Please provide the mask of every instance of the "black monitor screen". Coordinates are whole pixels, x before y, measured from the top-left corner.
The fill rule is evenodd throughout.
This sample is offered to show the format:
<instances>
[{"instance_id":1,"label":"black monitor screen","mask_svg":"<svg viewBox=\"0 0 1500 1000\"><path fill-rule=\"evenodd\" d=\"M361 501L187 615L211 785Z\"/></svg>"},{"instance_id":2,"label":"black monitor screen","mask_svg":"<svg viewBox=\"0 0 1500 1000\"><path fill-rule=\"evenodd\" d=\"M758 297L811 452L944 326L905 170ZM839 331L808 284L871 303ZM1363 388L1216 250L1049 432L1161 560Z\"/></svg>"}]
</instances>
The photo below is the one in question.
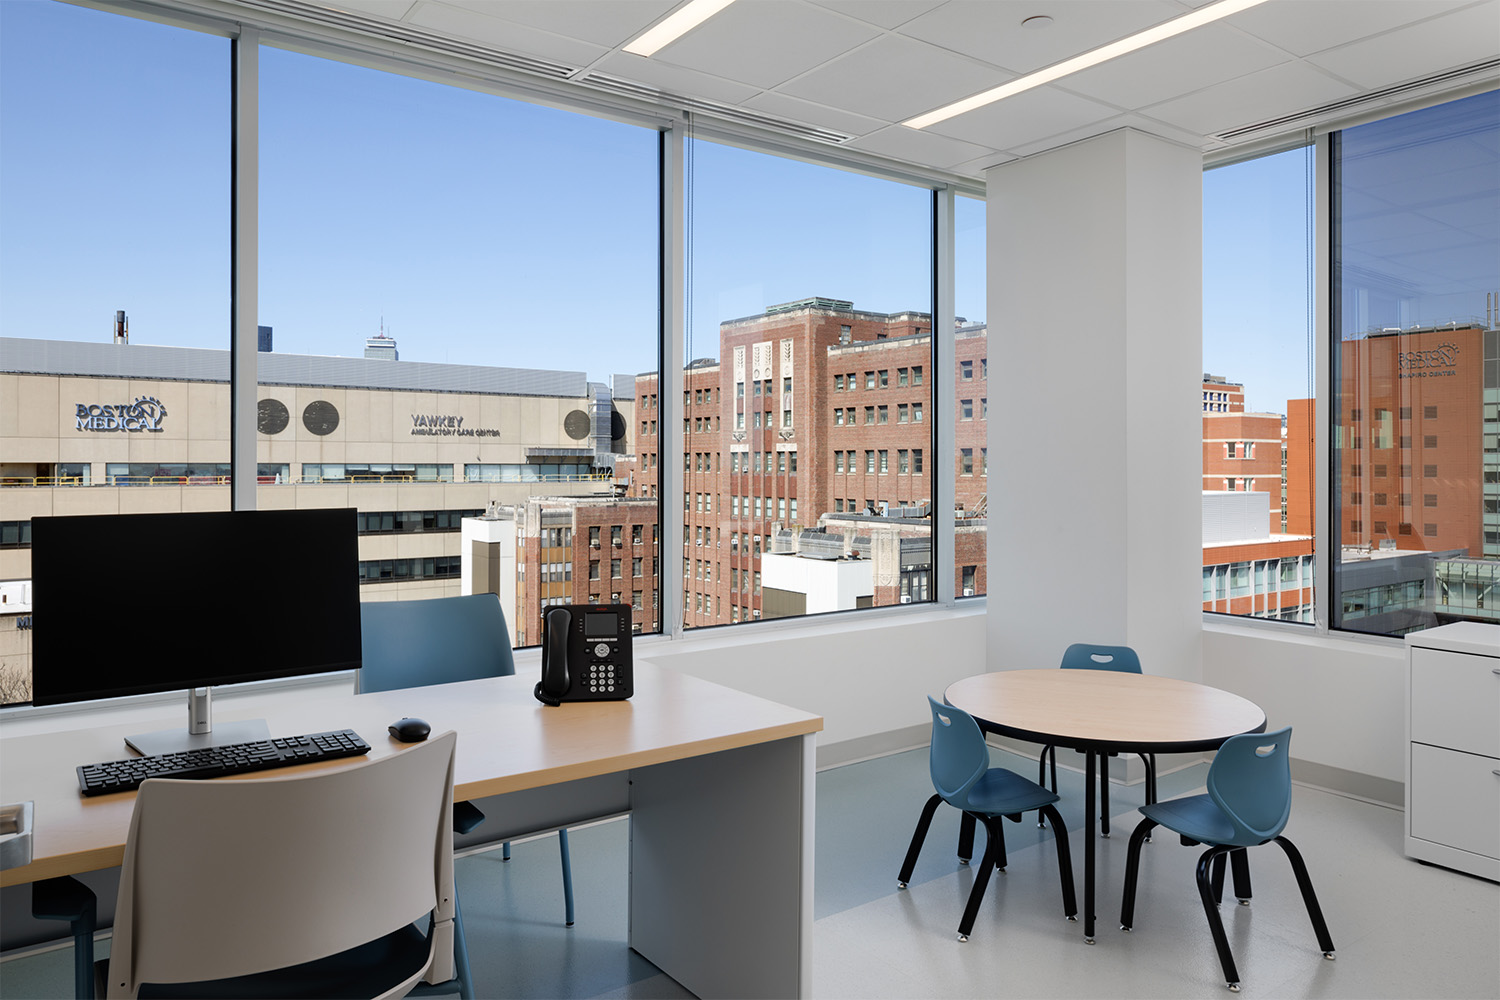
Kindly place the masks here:
<instances>
[{"instance_id":1,"label":"black monitor screen","mask_svg":"<svg viewBox=\"0 0 1500 1000\"><path fill-rule=\"evenodd\" d=\"M356 510L330 509L41 517L32 520L33 608L33 704L43 705L357 668L361 660Z\"/></svg>"}]
</instances>

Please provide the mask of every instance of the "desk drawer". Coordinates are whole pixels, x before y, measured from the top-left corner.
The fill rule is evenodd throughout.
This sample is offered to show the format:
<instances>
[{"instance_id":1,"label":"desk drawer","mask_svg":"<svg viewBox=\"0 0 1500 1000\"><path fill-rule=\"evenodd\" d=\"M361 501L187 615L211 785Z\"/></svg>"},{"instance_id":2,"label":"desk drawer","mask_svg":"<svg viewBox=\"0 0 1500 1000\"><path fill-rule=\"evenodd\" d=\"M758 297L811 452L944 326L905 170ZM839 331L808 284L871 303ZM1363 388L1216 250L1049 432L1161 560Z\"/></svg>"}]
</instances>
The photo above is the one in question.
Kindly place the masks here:
<instances>
[{"instance_id":1,"label":"desk drawer","mask_svg":"<svg viewBox=\"0 0 1500 1000\"><path fill-rule=\"evenodd\" d=\"M1500 774L1500 759L1412 743L1409 830L1413 837L1492 858L1500 858Z\"/></svg>"},{"instance_id":2,"label":"desk drawer","mask_svg":"<svg viewBox=\"0 0 1500 1000\"><path fill-rule=\"evenodd\" d=\"M1416 742L1445 746L1471 753L1500 757L1500 672L1500 657L1478 656L1424 648L1412 648L1411 653L1411 739Z\"/></svg>"}]
</instances>

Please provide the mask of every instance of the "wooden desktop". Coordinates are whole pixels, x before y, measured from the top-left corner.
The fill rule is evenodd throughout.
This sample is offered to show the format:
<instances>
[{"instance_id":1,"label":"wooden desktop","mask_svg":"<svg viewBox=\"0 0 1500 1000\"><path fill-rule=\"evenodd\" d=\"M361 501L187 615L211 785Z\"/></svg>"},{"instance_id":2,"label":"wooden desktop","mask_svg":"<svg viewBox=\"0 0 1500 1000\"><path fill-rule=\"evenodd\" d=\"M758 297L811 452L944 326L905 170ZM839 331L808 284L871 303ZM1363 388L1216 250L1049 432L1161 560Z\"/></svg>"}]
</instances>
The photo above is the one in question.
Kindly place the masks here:
<instances>
[{"instance_id":1,"label":"wooden desktop","mask_svg":"<svg viewBox=\"0 0 1500 1000\"><path fill-rule=\"evenodd\" d=\"M401 751L386 727L404 715L459 732L455 800L502 796L497 806L486 804L488 836L498 838L630 811L630 946L699 996L802 996L810 993L815 735L823 726L819 717L636 659L633 700L544 707L532 697L533 678L516 676L368 694L310 696L263 714L273 737L351 728L372 744L371 758ZM0 740L0 800L35 802L32 864L0 872L0 886L114 867L121 862L135 795L122 793L85 799L79 794L74 766L129 756L122 739L143 726L138 723ZM339 761L261 773L257 776L298 774L310 768L349 766Z\"/></svg>"}]
</instances>

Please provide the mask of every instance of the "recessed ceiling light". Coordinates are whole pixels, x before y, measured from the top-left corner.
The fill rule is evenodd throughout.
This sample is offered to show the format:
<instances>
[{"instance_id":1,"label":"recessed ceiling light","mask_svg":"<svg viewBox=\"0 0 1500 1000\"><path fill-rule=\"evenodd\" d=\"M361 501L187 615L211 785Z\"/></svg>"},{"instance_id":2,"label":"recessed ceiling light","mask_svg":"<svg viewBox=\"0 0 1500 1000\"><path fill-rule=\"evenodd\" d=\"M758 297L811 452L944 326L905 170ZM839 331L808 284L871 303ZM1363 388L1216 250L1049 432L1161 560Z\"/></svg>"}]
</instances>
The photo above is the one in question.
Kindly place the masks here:
<instances>
[{"instance_id":1,"label":"recessed ceiling light","mask_svg":"<svg viewBox=\"0 0 1500 1000\"><path fill-rule=\"evenodd\" d=\"M1223 18L1260 4L1267 0L1222 0L1198 9L1125 38L1016 79L999 86L907 120L901 123L912 128L924 128L958 115L1006 98Z\"/></svg>"},{"instance_id":2,"label":"recessed ceiling light","mask_svg":"<svg viewBox=\"0 0 1500 1000\"><path fill-rule=\"evenodd\" d=\"M1021 27L1029 29L1041 29L1050 26L1053 22L1053 18L1048 15L1037 15L1025 18L1021 23Z\"/></svg>"},{"instance_id":3,"label":"recessed ceiling light","mask_svg":"<svg viewBox=\"0 0 1500 1000\"><path fill-rule=\"evenodd\" d=\"M689 2L623 47L624 51L647 57L688 32L729 5L734 0L691 0Z\"/></svg>"}]
</instances>

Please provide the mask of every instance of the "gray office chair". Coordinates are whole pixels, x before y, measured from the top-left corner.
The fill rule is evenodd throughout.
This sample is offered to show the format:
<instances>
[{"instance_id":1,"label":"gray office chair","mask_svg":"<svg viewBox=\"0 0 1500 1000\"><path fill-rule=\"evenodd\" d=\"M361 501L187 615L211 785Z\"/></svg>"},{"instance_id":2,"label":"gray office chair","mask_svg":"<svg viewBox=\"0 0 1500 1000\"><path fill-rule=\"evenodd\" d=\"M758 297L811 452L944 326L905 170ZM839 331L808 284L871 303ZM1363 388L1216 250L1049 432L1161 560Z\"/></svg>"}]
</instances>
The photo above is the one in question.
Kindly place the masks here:
<instances>
[{"instance_id":1,"label":"gray office chair","mask_svg":"<svg viewBox=\"0 0 1500 1000\"><path fill-rule=\"evenodd\" d=\"M504 614L497 595L491 593L454 597L384 602L366 602L361 604L362 666L356 675L356 693L383 691L515 674L513 653ZM568 831L558 830L564 893L566 926L573 927L575 915ZM483 822L484 814L470 802L455 803L453 826L456 833L469 833ZM511 844L504 842L502 858L510 861Z\"/></svg>"},{"instance_id":2,"label":"gray office chair","mask_svg":"<svg viewBox=\"0 0 1500 1000\"><path fill-rule=\"evenodd\" d=\"M400 997L421 983L443 984L469 998L474 996L454 892L450 825L456 733L449 731L394 754L334 770L234 781L147 780L139 790L126 843L110 957L96 965L97 995L111 997Z\"/></svg>"}]
</instances>

